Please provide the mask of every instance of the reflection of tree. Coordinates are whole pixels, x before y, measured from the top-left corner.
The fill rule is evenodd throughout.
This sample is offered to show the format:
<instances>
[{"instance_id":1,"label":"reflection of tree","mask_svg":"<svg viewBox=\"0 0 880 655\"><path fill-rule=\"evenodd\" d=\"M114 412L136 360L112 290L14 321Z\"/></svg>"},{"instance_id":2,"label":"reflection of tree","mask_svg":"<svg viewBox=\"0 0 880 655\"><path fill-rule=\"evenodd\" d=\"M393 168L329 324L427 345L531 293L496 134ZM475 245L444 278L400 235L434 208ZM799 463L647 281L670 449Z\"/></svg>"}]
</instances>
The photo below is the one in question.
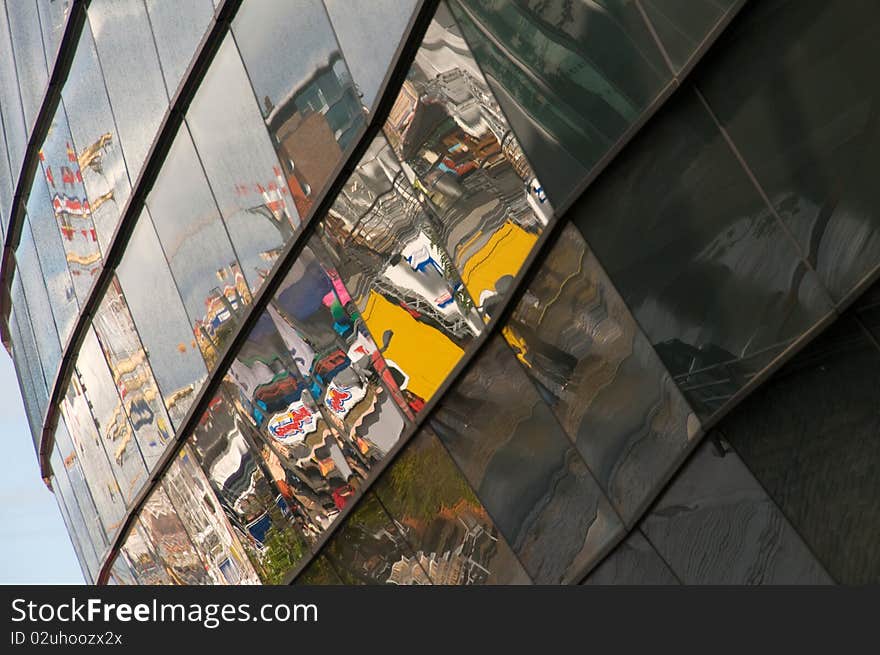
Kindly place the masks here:
<instances>
[{"instance_id":1,"label":"reflection of tree","mask_svg":"<svg viewBox=\"0 0 880 655\"><path fill-rule=\"evenodd\" d=\"M382 483L384 487L380 492L383 497L395 499L395 513L400 520L411 519L427 522L435 518L442 508L452 508L464 501L476 507L480 507L480 503L466 481L454 467L437 441L433 441L420 449L417 444L401 453L394 465L388 470Z\"/></svg>"},{"instance_id":2,"label":"reflection of tree","mask_svg":"<svg viewBox=\"0 0 880 655\"><path fill-rule=\"evenodd\" d=\"M306 551L305 543L297 532L287 523L278 510L277 522L267 531L264 543L264 552L259 566L263 572L263 579L266 584L281 584L284 580L285 575L302 559ZM270 509L270 514L275 513Z\"/></svg>"}]
</instances>

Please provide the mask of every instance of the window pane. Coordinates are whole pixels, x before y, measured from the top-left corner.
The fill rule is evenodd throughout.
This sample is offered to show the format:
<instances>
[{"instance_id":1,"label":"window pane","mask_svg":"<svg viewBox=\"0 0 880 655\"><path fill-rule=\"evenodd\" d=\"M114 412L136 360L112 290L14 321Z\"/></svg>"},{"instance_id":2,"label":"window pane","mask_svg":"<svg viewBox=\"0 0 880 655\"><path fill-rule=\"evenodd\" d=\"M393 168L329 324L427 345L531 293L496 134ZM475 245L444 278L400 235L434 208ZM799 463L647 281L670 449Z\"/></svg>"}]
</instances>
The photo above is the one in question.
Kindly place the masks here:
<instances>
[{"instance_id":1,"label":"window pane","mask_svg":"<svg viewBox=\"0 0 880 655\"><path fill-rule=\"evenodd\" d=\"M606 497L547 406L500 337L494 337L454 388L444 396L430 424L536 584L555 584L579 581L622 534L624 527Z\"/></svg>"},{"instance_id":2,"label":"window pane","mask_svg":"<svg viewBox=\"0 0 880 655\"><path fill-rule=\"evenodd\" d=\"M63 105L59 104L39 153L41 166L36 175L43 176L48 190L51 209L69 270L75 294L80 303L84 302L92 285L100 272L102 259L79 164ZM42 249L43 242L38 238L38 248ZM35 218L31 217L32 225L36 224ZM35 186L40 186L40 182L35 182Z\"/></svg>"},{"instance_id":3,"label":"window pane","mask_svg":"<svg viewBox=\"0 0 880 655\"><path fill-rule=\"evenodd\" d=\"M7 21L0 15L0 106L12 173L11 184L16 186L23 162L28 139L28 131L25 124L20 94L18 88L18 81L10 34ZM4 229L8 226L9 216L5 214L2 218Z\"/></svg>"},{"instance_id":4,"label":"window pane","mask_svg":"<svg viewBox=\"0 0 880 655\"><path fill-rule=\"evenodd\" d=\"M93 0L88 7L88 15L109 96L117 122L121 145L132 178L136 178L144 162L168 104L166 92L145 6L141 0Z\"/></svg>"},{"instance_id":5,"label":"window pane","mask_svg":"<svg viewBox=\"0 0 880 655\"><path fill-rule=\"evenodd\" d=\"M10 166L9 153L2 123L0 121L0 234L5 238L6 227L10 218L10 214L12 207L14 192L14 181L17 177L12 175L12 169ZM4 108L0 107L0 115ZM2 97L0 97L0 102L2 102Z\"/></svg>"},{"instance_id":6,"label":"window pane","mask_svg":"<svg viewBox=\"0 0 880 655\"><path fill-rule=\"evenodd\" d=\"M249 422L241 421L234 405L236 395L221 387L221 392L213 399L190 440L192 451L209 481L226 515L230 520L260 578L264 583L277 584L283 581L286 575L309 551L304 535L304 520L288 503L289 492L283 482L285 477L280 463L265 446L260 445L254 427Z\"/></svg>"},{"instance_id":7,"label":"window pane","mask_svg":"<svg viewBox=\"0 0 880 655\"><path fill-rule=\"evenodd\" d=\"M148 469L152 469L165 449L166 444L173 438L173 430L154 377L153 372L130 313L117 278L114 277L104 296L93 319L94 330L108 364L120 397Z\"/></svg>"},{"instance_id":8,"label":"window pane","mask_svg":"<svg viewBox=\"0 0 880 655\"><path fill-rule=\"evenodd\" d=\"M385 125L385 134L401 162L409 191L438 218L440 240L475 304L490 318L512 288L512 282L550 218L552 210L519 145L450 15L441 7L429 27L427 35Z\"/></svg>"},{"instance_id":9,"label":"window pane","mask_svg":"<svg viewBox=\"0 0 880 655\"><path fill-rule=\"evenodd\" d=\"M164 253L190 319L193 333L210 371L215 367L217 359L233 333L245 306L251 302L250 290L244 278L188 132L184 126L176 137L148 198L147 203Z\"/></svg>"},{"instance_id":10,"label":"window pane","mask_svg":"<svg viewBox=\"0 0 880 655\"><path fill-rule=\"evenodd\" d=\"M645 504L680 461L682 455L702 432L699 422L592 253L575 227L567 225L547 256L504 328L504 335L529 376L625 521L635 520Z\"/></svg>"},{"instance_id":11,"label":"window pane","mask_svg":"<svg viewBox=\"0 0 880 655\"><path fill-rule=\"evenodd\" d=\"M93 330L88 329L76 358L76 371L83 389L87 404L100 435L126 504L130 504L147 479L146 467L142 456L100 346Z\"/></svg>"},{"instance_id":12,"label":"window pane","mask_svg":"<svg viewBox=\"0 0 880 655\"><path fill-rule=\"evenodd\" d=\"M153 546L145 535L144 528L139 520L134 523L126 539L117 561L124 558L128 567L132 572L138 584L147 585L172 585L176 582L171 576L171 570L166 568L165 564L156 553ZM113 570L117 570L116 563Z\"/></svg>"},{"instance_id":13,"label":"window pane","mask_svg":"<svg viewBox=\"0 0 880 655\"><path fill-rule=\"evenodd\" d=\"M130 194L130 185L127 168L119 142L118 132L95 48L90 27L86 22L81 35L68 77L69 82L62 89L63 100L68 116L71 133L76 146L78 162L86 191L90 210L102 251L106 253L123 208Z\"/></svg>"},{"instance_id":14,"label":"window pane","mask_svg":"<svg viewBox=\"0 0 880 655\"><path fill-rule=\"evenodd\" d=\"M232 529L205 477L189 448L184 446L164 475L163 486L199 553L205 561L208 575L212 584L259 584L259 579L247 556L245 549Z\"/></svg>"},{"instance_id":15,"label":"window pane","mask_svg":"<svg viewBox=\"0 0 880 655\"><path fill-rule=\"evenodd\" d=\"M130 311L143 343L173 425L178 426L188 410L206 375L205 365L199 351L174 282L155 232L148 212L144 210L137 222L125 253L117 269L117 274Z\"/></svg>"},{"instance_id":16,"label":"window pane","mask_svg":"<svg viewBox=\"0 0 880 655\"><path fill-rule=\"evenodd\" d=\"M145 0L169 96L173 96L189 64L204 33L211 24L213 15L213 7L210 0L189 0L182 2L171 0Z\"/></svg>"},{"instance_id":17,"label":"window pane","mask_svg":"<svg viewBox=\"0 0 880 655\"><path fill-rule=\"evenodd\" d=\"M37 0L43 37L45 56L50 73L54 68L56 57L66 26L73 0Z\"/></svg>"},{"instance_id":18,"label":"window pane","mask_svg":"<svg viewBox=\"0 0 880 655\"><path fill-rule=\"evenodd\" d=\"M741 3L737 0L639 0L676 69L680 70L689 60L727 12Z\"/></svg>"},{"instance_id":19,"label":"window pane","mask_svg":"<svg viewBox=\"0 0 880 655\"><path fill-rule=\"evenodd\" d=\"M215 57L187 113L187 121L198 153L249 285L254 290L259 288L282 247L293 235L300 223L252 90L232 37L227 36Z\"/></svg>"},{"instance_id":20,"label":"window pane","mask_svg":"<svg viewBox=\"0 0 880 655\"><path fill-rule=\"evenodd\" d=\"M22 392L31 433L37 448L42 435L43 421L48 405L47 385L38 353L33 327L21 283L20 275L16 275L13 280L12 293L12 305L9 325L13 335L13 357L22 385Z\"/></svg>"},{"instance_id":21,"label":"window pane","mask_svg":"<svg viewBox=\"0 0 880 655\"><path fill-rule=\"evenodd\" d=\"M15 0L4 3L6 7L13 47L20 91L25 114L28 135L30 134L43 100L49 78L43 46L39 17L35 0Z\"/></svg>"},{"instance_id":22,"label":"window pane","mask_svg":"<svg viewBox=\"0 0 880 655\"><path fill-rule=\"evenodd\" d=\"M352 2L348 0L324 0L326 8L365 107L371 109L376 101L380 85L383 81L417 4L416 0L370 0L366 2Z\"/></svg>"},{"instance_id":23,"label":"window pane","mask_svg":"<svg viewBox=\"0 0 880 655\"><path fill-rule=\"evenodd\" d=\"M445 226L432 209L419 201L419 191L408 182L401 167L384 138L375 140L345 185L319 230L332 263L347 288L352 291L354 307L375 339L382 344L384 358L396 372L399 386L405 391L410 406L417 411L432 397L482 329L483 323L446 249Z\"/></svg>"},{"instance_id":24,"label":"window pane","mask_svg":"<svg viewBox=\"0 0 880 655\"><path fill-rule=\"evenodd\" d=\"M342 154L364 121L360 100L337 43L321 0L306 0L294 3L283 0L258 0L243 4L233 23L233 31L266 123L272 136L300 216L305 217L316 196L327 184ZM296 39L291 39L291 26L296 26Z\"/></svg>"},{"instance_id":25,"label":"window pane","mask_svg":"<svg viewBox=\"0 0 880 655\"><path fill-rule=\"evenodd\" d=\"M435 435L424 427L408 444L372 489L416 555L410 562L400 563L395 570L397 580L413 576L415 561L427 573L433 584L446 585L503 584L531 584L530 579L467 482L460 473Z\"/></svg>"},{"instance_id":26,"label":"window pane","mask_svg":"<svg viewBox=\"0 0 880 655\"><path fill-rule=\"evenodd\" d=\"M66 514L69 523L67 527L81 563L87 572L87 579L94 581L97 577L101 563L98 558L104 553L96 553L77 499L69 482L65 468L57 447L52 453L50 460L53 474L52 481L52 487L60 506Z\"/></svg>"}]
</instances>

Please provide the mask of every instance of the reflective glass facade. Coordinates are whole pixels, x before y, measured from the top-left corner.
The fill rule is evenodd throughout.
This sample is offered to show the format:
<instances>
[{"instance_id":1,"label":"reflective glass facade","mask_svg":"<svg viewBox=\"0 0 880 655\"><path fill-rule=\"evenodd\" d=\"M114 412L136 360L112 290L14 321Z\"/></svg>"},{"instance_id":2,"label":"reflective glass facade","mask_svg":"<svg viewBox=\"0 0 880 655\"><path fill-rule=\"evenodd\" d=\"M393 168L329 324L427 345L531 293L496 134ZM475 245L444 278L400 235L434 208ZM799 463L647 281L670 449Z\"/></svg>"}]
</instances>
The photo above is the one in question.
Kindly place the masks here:
<instances>
[{"instance_id":1,"label":"reflective glass facade","mask_svg":"<svg viewBox=\"0 0 880 655\"><path fill-rule=\"evenodd\" d=\"M100 584L734 584L859 583L880 581L877 394L880 351L880 199L872 189L880 89L869 65L880 53L876 4L851 0L558 0L290 1L0 0L0 210L4 248L0 328L15 365L36 452L88 582Z\"/></svg>"}]
</instances>

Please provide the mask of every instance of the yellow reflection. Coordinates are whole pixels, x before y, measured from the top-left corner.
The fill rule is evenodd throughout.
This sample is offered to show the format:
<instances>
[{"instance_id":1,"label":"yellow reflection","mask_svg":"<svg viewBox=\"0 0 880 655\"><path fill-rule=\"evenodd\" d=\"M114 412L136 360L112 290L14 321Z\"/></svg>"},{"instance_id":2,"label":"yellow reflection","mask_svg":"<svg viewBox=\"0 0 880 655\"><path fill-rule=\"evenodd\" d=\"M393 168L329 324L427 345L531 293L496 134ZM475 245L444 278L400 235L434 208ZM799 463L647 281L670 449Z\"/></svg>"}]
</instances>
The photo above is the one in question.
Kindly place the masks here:
<instances>
[{"instance_id":1,"label":"yellow reflection","mask_svg":"<svg viewBox=\"0 0 880 655\"><path fill-rule=\"evenodd\" d=\"M472 298L481 305L484 293L494 293L496 282L501 278L507 275L515 276L537 240L537 235L529 233L509 220L498 229L481 248L468 259L463 268L462 279Z\"/></svg>"},{"instance_id":2,"label":"yellow reflection","mask_svg":"<svg viewBox=\"0 0 880 655\"><path fill-rule=\"evenodd\" d=\"M374 291L370 292L363 318L374 339L381 343L383 335L389 329L393 334L384 353L385 358L391 360L409 377L407 389L427 402L463 355L463 351L437 330L417 320L402 308L390 302Z\"/></svg>"}]
</instances>

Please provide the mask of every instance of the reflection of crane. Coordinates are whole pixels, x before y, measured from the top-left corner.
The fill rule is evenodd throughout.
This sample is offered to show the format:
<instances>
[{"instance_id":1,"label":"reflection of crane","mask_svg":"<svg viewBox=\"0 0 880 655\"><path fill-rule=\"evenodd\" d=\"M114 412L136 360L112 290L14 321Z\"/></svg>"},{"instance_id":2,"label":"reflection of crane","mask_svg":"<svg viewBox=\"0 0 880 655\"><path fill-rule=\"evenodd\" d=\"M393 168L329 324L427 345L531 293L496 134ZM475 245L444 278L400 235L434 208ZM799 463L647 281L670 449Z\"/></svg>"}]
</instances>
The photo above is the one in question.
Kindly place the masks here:
<instances>
[{"instance_id":1,"label":"reflection of crane","mask_svg":"<svg viewBox=\"0 0 880 655\"><path fill-rule=\"evenodd\" d=\"M109 132L100 136L99 139L83 150L78 157L78 163L80 170L89 167L97 173L102 173L102 162L103 152L112 141L112 134Z\"/></svg>"}]
</instances>

